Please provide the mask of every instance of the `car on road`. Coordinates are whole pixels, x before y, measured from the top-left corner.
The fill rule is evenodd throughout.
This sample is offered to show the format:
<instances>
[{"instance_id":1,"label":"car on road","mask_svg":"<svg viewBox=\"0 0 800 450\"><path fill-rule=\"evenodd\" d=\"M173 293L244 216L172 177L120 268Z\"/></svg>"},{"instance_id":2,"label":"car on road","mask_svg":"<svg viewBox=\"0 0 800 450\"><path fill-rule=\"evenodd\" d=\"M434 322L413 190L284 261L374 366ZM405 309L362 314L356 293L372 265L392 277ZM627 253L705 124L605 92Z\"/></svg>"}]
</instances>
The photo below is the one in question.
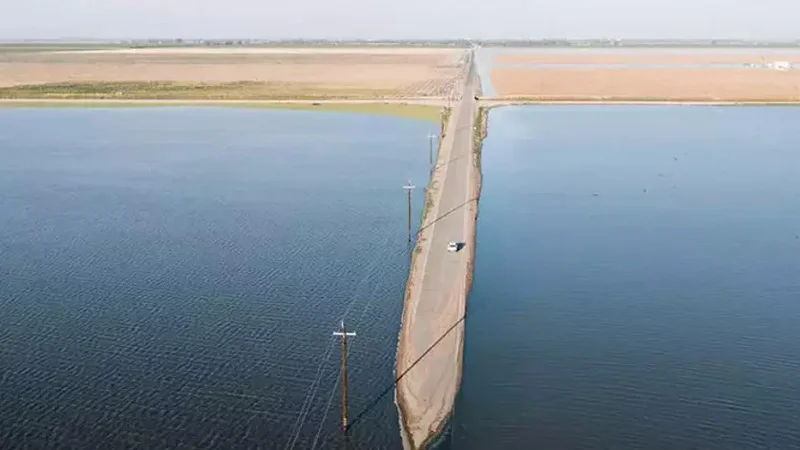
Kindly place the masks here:
<instances>
[{"instance_id":1,"label":"car on road","mask_svg":"<svg viewBox=\"0 0 800 450\"><path fill-rule=\"evenodd\" d=\"M459 250L460 246L458 242L450 242L447 247L447 251L450 252L456 252Z\"/></svg>"}]
</instances>

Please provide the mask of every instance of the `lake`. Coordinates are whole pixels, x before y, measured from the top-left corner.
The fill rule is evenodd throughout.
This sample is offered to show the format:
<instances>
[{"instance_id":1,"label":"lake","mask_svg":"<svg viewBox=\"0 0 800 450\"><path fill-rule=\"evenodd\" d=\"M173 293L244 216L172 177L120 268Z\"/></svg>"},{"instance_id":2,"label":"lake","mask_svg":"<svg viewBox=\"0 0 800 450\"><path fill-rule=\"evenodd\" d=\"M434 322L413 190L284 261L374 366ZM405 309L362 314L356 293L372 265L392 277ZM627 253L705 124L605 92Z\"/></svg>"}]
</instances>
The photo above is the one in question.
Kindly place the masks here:
<instances>
[{"instance_id":1,"label":"lake","mask_svg":"<svg viewBox=\"0 0 800 450\"><path fill-rule=\"evenodd\" d=\"M463 381L448 448L461 449L733 449L800 448L800 151L800 107L612 106L541 106L492 109L482 158L483 187L478 225L475 283L468 302Z\"/></svg>"},{"instance_id":2,"label":"lake","mask_svg":"<svg viewBox=\"0 0 800 450\"><path fill-rule=\"evenodd\" d=\"M406 238L406 195L401 186L410 178L423 187L428 177L428 135L437 124L369 115L214 108L0 109L0 449L132 448L213 449L338 447L340 419L339 379L340 343L332 335L342 318L357 335L350 344L350 411L352 448L397 448L400 444L397 415L391 392L396 346L411 250ZM422 188L414 190L415 226L421 213Z\"/></svg>"}]
</instances>

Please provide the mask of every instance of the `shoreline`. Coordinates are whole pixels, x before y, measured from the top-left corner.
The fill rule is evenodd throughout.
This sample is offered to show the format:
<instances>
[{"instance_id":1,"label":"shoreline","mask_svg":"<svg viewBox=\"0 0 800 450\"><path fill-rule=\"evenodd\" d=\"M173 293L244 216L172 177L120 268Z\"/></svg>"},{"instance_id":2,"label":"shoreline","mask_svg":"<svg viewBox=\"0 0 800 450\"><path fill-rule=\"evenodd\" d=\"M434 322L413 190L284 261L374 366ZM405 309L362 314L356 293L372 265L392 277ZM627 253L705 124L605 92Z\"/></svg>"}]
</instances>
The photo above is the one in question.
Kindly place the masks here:
<instances>
[{"instance_id":1,"label":"shoreline","mask_svg":"<svg viewBox=\"0 0 800 450\"><path fill-rule=\"evenodd\" d=\"M446 99L434 97L382 98L341 98L330 97L315 99L262 99L256 100L238 99L166 98L162 99L140 98L122 98L118 99L110 98L0 98L0 107L7 106L55 106L68 105L105 107L106 106L131 106L135 105L156 106L190 106L195 105L206 106L248 106L253 107L279 105L303 105L308 106L331 105L406 105L429 106L446 106Z\"/></svg>"},{"instance_id":2,"label":"shoreline","mask_svg":"<svg viewBox=\"0 0 800 450\"><path fill-rule=\"evenodd\" d=\"M448 103L447 99L431 97L387 98L344 98L239 100L182 98L164 99L130 98L123 99L103 98L0 98L0 107L57 107L62 106L87 107L175 106L270 107L276 107L293 105L302 106L344 105L352 106L357 105L435 106L446 107ZM800 99L796 100L705 100L687 99L683 100L651 99L553 99L484 97L478 101L480 107L492 108L510 106L541 105L675 105L698 106L800 106Z\"/></svg>"},{"instance_id":3,"label":"shoreline","mask_svg":"<svg viewBox=\"0 0 800 450\"><path fill-rule=\"evenodd\" d=\"M696 106L800 106L800 100L688 100L672 100L630 99L626 100L622 99L610 99L606 100L590 99L566 99L562 100L554 99L524 99L514 98L505 99L499 97L497 98L488 98L480 100L481 105L491 107L514 106L537 105L673 105Z\"/></svg>"},{"instance_id":4,"label":"shoreline","mask_svg":"<svg viewBox=\"0 0 800 450\"><path fill-rule=\"evenodd\" d=\"M27 108L159 108L182 107L210 107L298 111L352 113L394 117L432 122L439 122L444 106L437 100L379 100L369 101L359 100L281 101L198 100L18 100L0 99L0 109Z\"/></svg>"}]
</instances>

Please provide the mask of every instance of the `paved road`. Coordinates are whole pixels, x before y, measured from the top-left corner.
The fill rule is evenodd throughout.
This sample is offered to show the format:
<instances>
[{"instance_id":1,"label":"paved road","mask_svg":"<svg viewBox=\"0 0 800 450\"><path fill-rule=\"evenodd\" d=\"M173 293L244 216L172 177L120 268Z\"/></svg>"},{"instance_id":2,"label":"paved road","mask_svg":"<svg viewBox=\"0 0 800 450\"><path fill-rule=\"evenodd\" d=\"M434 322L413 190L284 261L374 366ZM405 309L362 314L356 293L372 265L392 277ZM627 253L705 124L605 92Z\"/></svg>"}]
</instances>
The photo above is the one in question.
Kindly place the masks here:
<instances>
[{"instance_id":1,"label":"paved road","mask_svg":"<svg viewBox=\"0 0 800 450\"><path fill-rule=\"evenodd\" d=\"M460 384L463 341L463 321L467 292L467 282L474 250L474 230L477 205L474 197L476 184L473 151L473 128L477 111L477 102L472 98L479 82L472 63L464 85L464 94L453 112L441 150L435 196L436 204L427 219L419 236L421 251L417 258L405 310L397 370L400 378L397 388L407 447L418 448L440 430L450 414ZM450 241L463 241L467 246L457 253L447 252L446 247Z\"/></svg>"}]
</instances>

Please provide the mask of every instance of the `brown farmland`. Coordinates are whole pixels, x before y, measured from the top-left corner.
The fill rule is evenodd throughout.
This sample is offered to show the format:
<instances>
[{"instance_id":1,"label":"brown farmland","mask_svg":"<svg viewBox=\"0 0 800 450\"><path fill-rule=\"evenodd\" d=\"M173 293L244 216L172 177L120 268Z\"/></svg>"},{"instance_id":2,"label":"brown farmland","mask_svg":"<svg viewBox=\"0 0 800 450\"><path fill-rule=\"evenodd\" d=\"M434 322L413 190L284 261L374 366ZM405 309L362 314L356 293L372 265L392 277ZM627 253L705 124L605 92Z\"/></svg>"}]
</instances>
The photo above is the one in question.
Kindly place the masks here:
<instances>
[{"instance_id":1,"label":"brown farmland","mask_svg":"<svg viewBox=\"0 0 800 450\"><path fill-rule=\"evenodd\" d=\"M800 64L800 49L744 49L724 50L696 49L588 49L548 49L528 51L512 50L501 51L493 57L492 83L499 97L538 100L611 101L718 101L781 102L800 101L800 70L795 69L782 71L766 68L767 64L779 61ZM578 67L558 67L551 64L570 64ZM622 67L607 67L615 64ZM745 64L757 65L749 68Z\"/></svg>"},{"instance_id":2,"label":"brown farmland","mask_svg":"<svg viewBox=\"0 0 800 450\"><path fill-rule=\"evenodd\" d=\"M662 65L677 64L762 64L775 61L784 61L794 63L800 63L800 51L775 53L722 53L716 54L661 52L643 53L625 52L620 53L573 50L574 51L528 54L502 54L494 57L494 62L498 64L658 64Z\"/></svg>"},{"instance_id":3,"label":"brown farmland","mask_svg":"<svg viewBox=\"0 0 800 450\"><path fill-rule=\"evenodd\" d=\"M546 100L629 100L652 101L800 101L800 71L739 70L552 70L496 69L492 72L492 82L500 97Z\"/></svg>"},{"instance_id":4,"label":"brown farmland","mask_svg":"<svg viewBox=\"0 0 800 450\"><path fill-rule=\"evenodd\" d=\"M0 52L0 97L105 98L119 93L124 99L133 96L147 98L142 92L147 89L146 83L157 84L164 96L164 84L180 85L180 92L174 95L186 96L187 86L199 85L198 98L207 95L199 91L214 92L214 98L224 98L229 85L235 97L243 84L247 87L247 96L264 99L295 97L344 98L445 96L453 83L461 54L460 50L444 49L363 48L321 49L308 48L296 49L247 48L231 49L176 48L57 52ZM109 86L120 86L120 92L109 93ZM102 87L96 92L92 91L91 86L96 83ZM58 85L54 92L47 89L49 84ZM126 86L133 86L130 94L126 95ZM215 91L208 86L222 87ZM26 86L39 85L35 90Z\"/></svg>"}]
</instances>

